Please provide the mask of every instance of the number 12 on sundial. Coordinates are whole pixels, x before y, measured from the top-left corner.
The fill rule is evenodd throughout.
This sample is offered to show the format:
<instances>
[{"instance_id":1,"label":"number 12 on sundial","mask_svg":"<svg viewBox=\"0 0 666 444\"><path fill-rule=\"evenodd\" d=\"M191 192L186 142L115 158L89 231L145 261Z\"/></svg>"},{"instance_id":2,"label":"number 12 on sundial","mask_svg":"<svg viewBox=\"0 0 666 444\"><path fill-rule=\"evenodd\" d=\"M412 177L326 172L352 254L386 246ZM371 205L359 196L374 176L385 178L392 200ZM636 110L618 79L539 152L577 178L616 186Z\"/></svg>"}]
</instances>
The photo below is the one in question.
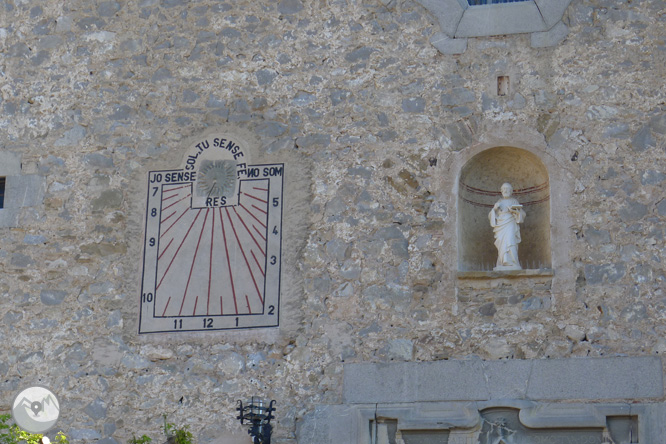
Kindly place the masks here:
<instances>
[{"instance_id":1,"label":"number 12 on sundial","mask_svg":"<svg viewBox=\"0 0 666 444\"><path fill-rule=\"evenodd\" d=\"M191 163L192 169L149 171L140 313L139 333L177 332L274 327L279 326L279 314L284 164L247 165L236 158L203 158Z\"/></svg>"}]
</instances>

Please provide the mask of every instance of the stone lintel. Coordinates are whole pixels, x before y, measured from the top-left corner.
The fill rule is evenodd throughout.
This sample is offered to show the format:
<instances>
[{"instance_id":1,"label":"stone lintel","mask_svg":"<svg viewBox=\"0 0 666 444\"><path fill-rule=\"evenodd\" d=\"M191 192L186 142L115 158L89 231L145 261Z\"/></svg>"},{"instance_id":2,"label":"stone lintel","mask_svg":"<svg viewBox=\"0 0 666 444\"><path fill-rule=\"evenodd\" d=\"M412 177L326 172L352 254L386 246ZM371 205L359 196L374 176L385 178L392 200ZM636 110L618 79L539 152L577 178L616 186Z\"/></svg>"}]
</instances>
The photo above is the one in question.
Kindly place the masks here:
<instances>
[{"instance_id":1,"label":"stone lintel","mask_svg":"<svg viewBox=\"0 0 666 444\"><path fill-rule=\"evenodd\" d=\"M474 360L458 360L423 363L411 362L388 364L349 364L345 366L343 396L345 403L381 403L447 401L482 401L506 398L533 400L565 400L662 399L664 394L660 357L638 357L588 358L490 361Z\"/></svg>"}]
</instances>

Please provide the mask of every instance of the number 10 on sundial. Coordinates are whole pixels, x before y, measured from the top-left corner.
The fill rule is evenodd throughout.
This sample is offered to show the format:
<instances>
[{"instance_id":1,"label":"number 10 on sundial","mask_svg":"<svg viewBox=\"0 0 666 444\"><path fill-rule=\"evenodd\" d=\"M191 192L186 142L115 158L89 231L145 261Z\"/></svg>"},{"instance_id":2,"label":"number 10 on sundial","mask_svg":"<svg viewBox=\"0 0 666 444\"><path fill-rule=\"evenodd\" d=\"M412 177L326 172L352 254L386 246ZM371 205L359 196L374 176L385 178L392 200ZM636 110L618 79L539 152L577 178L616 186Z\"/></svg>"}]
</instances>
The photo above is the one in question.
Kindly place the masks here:
<instances>
[{"instance_id":1,"label":"number 10 on sundial","mask_svg":"<svg viewBox=\"0 0 666 444\"><path fill-rule=\"evenodd\" d=\"M139 333L196 331L274 327L279 325L282 222L284 164L246 165L241 156L234 157L229 149L221 149L214 156L215 138L209 144L210 155L198 157L181 170L149 171L147 201Z\"/></svg>"}]
</instances>

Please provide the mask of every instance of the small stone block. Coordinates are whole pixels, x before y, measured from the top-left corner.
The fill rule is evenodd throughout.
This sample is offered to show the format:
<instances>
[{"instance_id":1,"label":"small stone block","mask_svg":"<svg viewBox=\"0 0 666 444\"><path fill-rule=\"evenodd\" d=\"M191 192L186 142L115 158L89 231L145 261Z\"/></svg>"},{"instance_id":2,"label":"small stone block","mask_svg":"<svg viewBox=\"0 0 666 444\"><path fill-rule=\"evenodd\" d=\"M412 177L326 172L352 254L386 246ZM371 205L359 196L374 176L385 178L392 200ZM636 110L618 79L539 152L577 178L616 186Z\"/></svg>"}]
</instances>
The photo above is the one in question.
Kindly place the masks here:
<instances>
[{"instance_id":1,"label":"small stone block","mask_svg":"<svg viewBox=\"0 0 666 444\"><path fill-rule=\"evenodd\" d=\"M20 176L13 176L7 177L5 196L5 207L10 208L33 207L39 205L43 202L46 187L44 177L37 175L24 175Z\"/></svg>"},{"instance_id":2,"label":"small stone block","mask_svg":"<svg viewBox=\"0 0 666 444\"><path fill-rule=\"evenodd\" d=\"M314 411L305 415L301 421L297 424L296 434L298 442L309 443L348 443L359 442L358 430L355 426L358 414L352 407L337 405L321 405L316 407Z\"/></svg>"},{"instance_id":3,"label":"small stone block","mask_svg":"<svg viewBox=\"0 0 666 444\"><path fill-rule=\"evenodd\" d=\"M9 228L18 226L19 213L19 209L8 208L0 209L0 228Z\"/></svg>"},{"instance_id":4,"label":"small stone block","mask_svg":"<svg viewBox=\"0 0 666 444\"><path fill-rule=\"evenodd\" d=\"M20 155L12 152L6 151L0 151L0 176L10 176L19 175L21 170L21 159Z\"/></svg>"}]
</instances>

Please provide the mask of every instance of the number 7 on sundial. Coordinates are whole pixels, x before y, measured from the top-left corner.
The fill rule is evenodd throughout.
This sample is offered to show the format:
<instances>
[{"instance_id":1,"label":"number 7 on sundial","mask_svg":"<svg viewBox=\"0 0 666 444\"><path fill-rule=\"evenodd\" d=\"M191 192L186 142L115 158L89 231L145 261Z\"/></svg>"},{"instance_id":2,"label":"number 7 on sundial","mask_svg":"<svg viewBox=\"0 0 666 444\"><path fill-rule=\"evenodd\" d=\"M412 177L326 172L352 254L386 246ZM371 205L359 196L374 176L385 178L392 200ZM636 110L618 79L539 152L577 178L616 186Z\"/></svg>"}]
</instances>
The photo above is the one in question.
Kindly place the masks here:
<instances>
[{"instance_id":1,"label":"number 7 on sundial","mask_svg":"<svg viewBox=\"0 0 666 444\"><path fill-rule=\"evenodd\" d=\"M182 170L149 171L145 232L139 332L146 333L237 329L279 326L279 314L284 164L248 165L241 145L227 138L211 136L195 145Z\"/></svg>"}]
</instances>

